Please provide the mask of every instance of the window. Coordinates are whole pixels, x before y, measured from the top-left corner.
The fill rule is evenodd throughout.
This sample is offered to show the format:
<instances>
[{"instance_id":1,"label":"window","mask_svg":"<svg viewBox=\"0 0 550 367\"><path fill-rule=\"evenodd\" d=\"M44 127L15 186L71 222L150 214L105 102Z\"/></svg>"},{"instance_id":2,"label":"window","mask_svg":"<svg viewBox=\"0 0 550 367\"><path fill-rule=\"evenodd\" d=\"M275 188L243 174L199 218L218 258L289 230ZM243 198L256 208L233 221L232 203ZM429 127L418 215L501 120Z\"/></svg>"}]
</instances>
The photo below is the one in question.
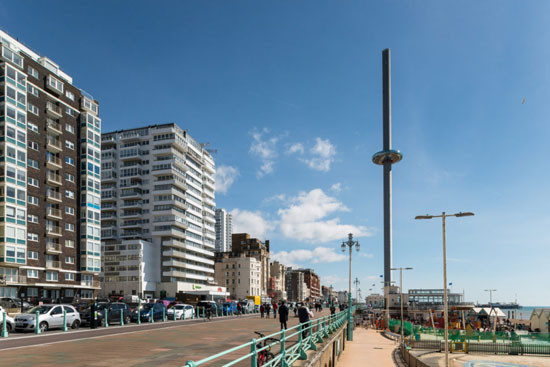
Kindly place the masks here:
<instances>
[{"instance_id":1,"label":"window","mask_svg":"<svg viewBox=\"0 0 550 367\"><path fill-rule=\"evenodd\" d=\"M74 159L70 157L65 157L65 162L70 165L74 166Z\"/></svg>"},{"instance_id":2,"label":"window","mask_svg":"<svg viewBox=\"0 0 550 367\"><path fill-rule=\"evenodd\" d=\"M37 243L38 239L38 234L34 233L30 233L29 231L28 236L28 240L31 241L36 241Z\"/></svg>"},{"instance_id":3,"label":"window","mask_svg":"<svg viewBox=\"0 0 550 367\"><path fill-rule=\"evenodd\" d=\"M66 256L65 258L65 262L68 264L74 264L75 262L75 258L72 256Z\"/></svg>"},{"instance_id":4,"label":"window","mask_svg":"<svg viewBox=\"0 0 550 367\"><path fill-rule=\"evenodd\" d=\"M57 79L51 75L48 75L48 86L62 93L63 93L64 89L64 83Z\"/></svg>"},{"instance_id":5,"label":"window","mask_svg":"<svg viewBox=\"0 0 550 367\"><path fill-rule=\"evenodd\" d=\"M46 271L46 280L49 281L58 281L58 273L56 272Z\"/></svg>"},{"instance_id":6,"label":"window","mask_svg":"<svg viewBox=\"0 0 550 367\"><path fill-rule=\"evenodd\" d=\"M70 182L75 182L75 178L74 175L67 173L65 175L65 179Z\"/></svg>"},{"instance_id":7,"label":"window","mask_svg":"<svg viewBox=\"0 0 550 367\"><path fill-rule=\"evenodd\" d=\"M28 269L27 272L27 277L30 278L38 278L38 270L32 269Z\"/></svg>"},{"instance_id":8,"label":"window","mask_svg":"<svg viewBox=\"0 0 550 367\"><path fill-rule=\"evenodd\" d=\"M73 101L74 101L75 96L73 92L72 94L72 92L67 90L65 94L67 98Z\"/></svg>"},{"instance_id":9,"label":"window","mask_svg":"<svg viewBox=\"0 0 550 367\"><path fill-rule=\"evenodd\" d=\"M65 190L65 196L71 199L74 199L75 195L73 191L69 190Z\"/></svg>"},{"instance_id":10,"label":"window","mask_svg":"<svg viewBox=\"0 0 550 367\"><path fill-rule=\"evenodd\" d=\"M4 46L3 49L3 56L21 68L23 67L23 59L21 56Z\"/></svg>"},{"instance_id":11,"label":"window","mask_svg":"<svg viewBox=\"0 0 550 367\"><path fill-rule=\"evenodd\" d=\"M28 203L34 205L38 205L38 198L30 195L28 197Z\"/></svg>"},{"instance_id":12,"label":"window","mask_svg":"<svg viewBox=\"0 0 550 367\"><path fill-rule=\"evenodd\" d=\"M35 215L31 215L30 213L27 217L27 221L31 223L38 223L38 217Z\"/></svg>"},{"instance_id":13,"label":"window","mask_svg":"<svg viewBox=\"0 0 550 367\"><path fill-rule=\"evenodd\" d=\"M28 177L28 184L32 186L39 187L39 183L38 179L30 177Z\"/></svg>"},{"instance_id":14,"label":"window","mask_svg":"<svg viewBox=\"0 0 550 367\"><path fill-rule=\"evenodd\" d=\"M38 252L34 251L28 251L28 259L34 260L38 260Z\"/></svg>"},{"instance_id":15,"label":"window","mask_svg":"<svg viewBox=\"0 0 550 367\"><path fill-rule=\"evenodd\" d=\"M74 208L70 207L65 207L65 213L69 215L74 215L75 211Z\"/></svg>"},{"instance_id":16,"label":"window","mask_svg":"<svg viewBox=\"0 0 550 367\"><path fill-rule=\"evenodd\" d=\"M30 66L28 66L28 74L37 79L39 78L39 74L37 70L34 68Z\"/></svg>"},{"instance_id":17,"label":"window","mask_svg":"<svg viewBox=\"0 0 550 367\"><path fill-rule=\"evenodd\" d=\"M38 161L32 159L28 159L27 163L29 167L36 168L34 169L39 169L39 165Z\"/></svg>"},{"instance_id":18,"label":"window","mask_svg":"<svg viewBox=\"0 0 550 367\"><path fill-rule=\"evenodd\" d=\"M74 224L72 223L65 223L65 230L68 231L74 232Z\"/></svg>"},{"instance_id":19,"label":"window","mask_svg":"<svg viewBox=\"0 0 550 367\"><path fill-rule=\"evenodd\" d=\"M65 280L74 281L75 279L75 274L73 273L65 273ZM65 296L67 296L67 290L65 290Z\"/></svg>"},{"instance_id":20,"label":"window","mask_svg":"<svg viewBox=\"0 0 550 367\"><path fill-rule=\"evenodd\" d=\"M67 123L65 125L65 130L69 132L70 133L74 134L75 130L74 127Z\"/></svg>"},{"instance_id":21,"label":"window","mask_svg":"<svg viewBox=\"0 0 550 367\"><path fill-rule=\"evenodd\" d=\"M40 133L38 131L38 126L30 122L27 123L27 128L32 131L36 133Z\"/></svg>"},{"instance_id":22,"label":"window","mask_svg":"<svg viewBox=\"0 0 550 367\"><path fill-rule=\"evenodd\" d=\"M27 110L32 113L38 116L39 114L39 109L35 105L28 103L27 106Z\"/></svg>"},{"instance_id":23,"label":"window","mask_svg":"<svg viewBox=\"0 0 550 367\"><path fill-rule=\"evenodd\" d=\"M33 141L28 141L28 147L34 150L38 151L39 149L38 143L37 143Z\"/></svg>"},{"instance_id":24,"label":"window","mask_svg":"<svg viewBox=\"0 0 550 367\"><path fill-rule=\"evenodd\" d=\"M74 248L75 246L75 241L73 240L65 240L65 246L69 248Z\"/></svg>"},{"instance_id":25,"label":"window","mask_svg":"<svg viewBox=\"0 0 550 367\"><path fill-rule=\"evenodd\" d=\"M39 93L38 89L33 86L29 84L28 83L27 88L29 93L37 97L39 97Z\"/></svg>"},{"instance_id":26,"label":"window","mask_svg":"<svg viewBox=\"0 0 550 367\"><path fill-rule=\"evenodd\" d=\"M93 291L91 290L86 290L84 289L80 291L81 299L91 299L93 296Z\"/></svg>"},{"instance_id":27,"label":"window","mask_svg":"<svg viewBox=\"0 0 550 367\"><path fill-rule=\"evenodd\" d=\"M67 140L65 142L66 147L72 150L74 150L74 143L71 142Z\"/></svg>"}]
</instances>

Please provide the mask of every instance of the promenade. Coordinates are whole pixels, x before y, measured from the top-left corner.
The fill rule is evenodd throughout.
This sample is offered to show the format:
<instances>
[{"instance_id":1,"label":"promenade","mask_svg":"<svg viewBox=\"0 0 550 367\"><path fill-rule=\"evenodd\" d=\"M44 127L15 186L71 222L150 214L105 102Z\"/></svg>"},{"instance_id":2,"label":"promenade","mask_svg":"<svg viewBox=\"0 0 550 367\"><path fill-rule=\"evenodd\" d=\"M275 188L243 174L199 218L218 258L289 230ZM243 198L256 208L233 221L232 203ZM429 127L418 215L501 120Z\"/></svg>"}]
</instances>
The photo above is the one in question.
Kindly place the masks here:
<instances>
[{"instance_id":1,"label":"promenade","mask_svg":"<svg viewBox=\"0 0 550 367\"><path fill-rule=\"evenodd\" d=\"M356 328L354 332L353 342L346 342L346 348L341 358L337 364L337 367L373 366L380 367L395 367L392 355L394 349L398 346L395 342L382 336L380 332L372 329Z\"/></svg>"},{"instance_id":2,"label":"promenade","mask_svg":"<svg viewBox=\"0 0 550 367\"><path fill-rule=\"evenodd\" d=\"M10 339L0 340L0 355L1 365L10 367L37 366L45 367L64 366L182 366L189 360L196 361L247 342L256 336L254 331L270 334L280 330L278 319L261 319L259 315L214 319L210 321L170 321L148 325L133 325L94 330L80 330L76 332L61 332L50 335L33 336L29 335L17 338L18 334L11 334ZM288 327L296 325L299 320L291 314ZM227 357L208 366L218 366L229 361ZM315 318L329 314L328 309L315 314ZM72 337L72 340L55 340L60 338ZM248 365L243 363L238 366Z\"/></svg>"}]
</instances>

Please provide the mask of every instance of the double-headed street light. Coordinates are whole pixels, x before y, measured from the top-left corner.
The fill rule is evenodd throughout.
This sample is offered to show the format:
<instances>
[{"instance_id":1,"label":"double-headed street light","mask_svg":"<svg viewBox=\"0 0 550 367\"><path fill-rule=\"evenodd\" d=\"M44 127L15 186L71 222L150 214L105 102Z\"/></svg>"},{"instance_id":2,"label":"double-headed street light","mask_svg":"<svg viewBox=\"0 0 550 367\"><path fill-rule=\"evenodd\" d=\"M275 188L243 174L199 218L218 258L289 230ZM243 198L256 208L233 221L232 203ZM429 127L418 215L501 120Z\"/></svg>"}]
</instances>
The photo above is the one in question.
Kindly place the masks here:
<instances>
[{"instance_id":1,"label":"double-headed street light","mask_svg":"<svg viewBox=\"0 0 550 367\"><path fill-rule=\"evenodd\" d=\"M351 285L352 283L351 277L352 261L352 249L355 245L357 251L361 250L360 249L360 245L358 241L354 241L352 233L348 233L348 241L342 242L341 246L342 252L345 252L347 246L349 249L349 280L348 303L348 331L347 340L352 342L353 338L353 323L351 311L352 303Z\"/></svg>"},{"instance_id":2,"label":"double-headed street light","mask_svg":"<svg viewBox=\"0 0 550 367\"><path fill-rule=\"evenodd\" d=\"M475 214L471 212L461 212L453 214L447 214L444 212L440 215L420 215L415 217L416 220L423 219L442 218L443 246L443 275L444 289L443 287L444 295L444 318L445 340L445 367L449 367L448 358L448 311L447 288L447 283L446 260L446 244L445 225L445 221L447 217L459 217L472 216Z\"/></svg>"},{"instance_id":3,"label":"double-headed street light","mask_svg":"<svg viewBox=\"0 0 550 367\"><path fill-rule=\"evenodd\" d=\"M401 333L401 343L405 342L404 341L404 322L403 317L404 319L403 302L403 278L402 276L403 270L413 270L413 268L412 267L408 267L404 268L402 267L398 267L400 268L392 268L389 270L399 270L400 272L400 298L401 318L401 329L400 327Z\"/></svg>"}]
</instances>

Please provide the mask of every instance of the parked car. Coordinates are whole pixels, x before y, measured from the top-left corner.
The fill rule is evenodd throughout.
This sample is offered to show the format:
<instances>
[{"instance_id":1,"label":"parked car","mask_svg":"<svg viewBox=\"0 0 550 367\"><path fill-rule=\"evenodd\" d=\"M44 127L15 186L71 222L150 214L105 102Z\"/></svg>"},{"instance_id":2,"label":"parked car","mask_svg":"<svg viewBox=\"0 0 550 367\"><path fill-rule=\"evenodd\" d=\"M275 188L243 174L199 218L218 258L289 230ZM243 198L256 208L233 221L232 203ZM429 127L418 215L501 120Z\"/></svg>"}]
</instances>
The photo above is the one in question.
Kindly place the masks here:
<instances>
[{"instance_id":1,"label":"parked car","mask_svg":"<svg viewBox=\"0 0 550 367\"><path fill-rule=\"evenodd\" d=\"M108 316L108 322L109 324L113 323L116 324L120 323L120 319L121 311L123 314L123 319L125 324L130 323L131 319L131 311L128 305L124 303L120 302L103 302L98 304L97 309L97 314L98 326L104 325L105 312ZM90 316L91 308L89 307L80 312L81 318L83 324L91 324L91 314Z\"/></svg>"},{"instance_id":2,"label":"parked car","mask_svg":"<svg viewBox=\"0 0 550 367\"><path fill-rule=\"evenodd\" d=\"M225 302L223 305L223 315L226 315L237 314L237 303L232 301L233 302Z\"/></svg>"},{"instance_id":3,"label":"parked car","mask_svg":"<svg viewBox=\"0 0 550 367\"><path fill-rule=\"evenodd\" d=\"M146 303L141 305L140 316L141 322L148 322L152 314L153 320L162 320L163 316L163 309L165 310L164 304L160 303ZM137 321L138 317L138 313L137 308L132 312L131 319L133 321Z\"/></svg>"},{"instance_id":4,"label":"parked car","mask_svg":"<svg viewBox=\"0 0 550 367\"><path fill-rule=\"evenodd\" d=\"M10 297L4 297L0 298L0 306L2 306L6 308L14 308L21 309L21 300L20 298ZM28 302L24 301L23 302L23 309L29 309L31 306Z\"/></svg>"},{"instance_id":5,"label":"parked car","mask_svg":"<svg viewBox=\"0 0 550 367\"><path fill-rule=\"evenodd\" d=\"M69 327L76 329L80 326L81 322L80 315L72 305L45 304L31 308L28 312L20 314L15 317L15 331L31 331L35 329L36 321L36 312L39 312L39 327L42 333L50 329L61 328L63 327L64 316L63 311L66 311L66 322Z\"/></svg>"},{"instance_id":6,"label":"parked car","mask_svg":"<svg viewBox=\"0 0 550 367\"><path fill-rule=\"evenodd\" d=\"M192 318L194 313L194 309L193 306L186 304L176 304L171 307L171 308L167 310L167 315L168 319L174 319L174 312L175 314L176 319L188 319Z\"/></svg>"},{"instance_id":7,"label":"parked car","mask_svg":"<svg viewBox=\"0 0 550 367\"><path fill-rule=\"evenodd\" d=\"M6 310L2 307L0 305L0 332L2 327L3 321L3 313L6 312L6 328L8 332L10 332L15 329L15 322L13 318L8 315Z\"/></svg>"},{"instance_id":8,"label":"parked car","mask_svg":"<svg viewBox=\"0 0 550 367\"><path fill-rule=\"evenodd\" d=\"M254 312L255 308L255 306L254 301L250 300L244 300L239 302L241 304L243 312L249 313Z\"/></svg>"}]
</instances>

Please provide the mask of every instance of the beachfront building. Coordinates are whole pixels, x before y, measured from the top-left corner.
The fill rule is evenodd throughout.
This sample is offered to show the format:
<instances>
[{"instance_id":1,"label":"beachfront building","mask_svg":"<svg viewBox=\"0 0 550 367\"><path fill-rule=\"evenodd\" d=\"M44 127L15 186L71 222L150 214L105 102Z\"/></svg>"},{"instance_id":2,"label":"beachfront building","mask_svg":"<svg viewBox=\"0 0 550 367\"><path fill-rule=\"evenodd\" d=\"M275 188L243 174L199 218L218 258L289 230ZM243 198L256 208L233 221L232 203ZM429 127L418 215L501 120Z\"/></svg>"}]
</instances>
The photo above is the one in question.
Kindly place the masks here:
<instances>
[{"instance_id":1,"label":"beachfront building","mask_svg":"<svg viewBox=\"0 0 550 367\"><path fill-rule=\"evenodd\" d=\"M290 267L286 269L285 281L285 285L287 296L289 301L294 302L300 302L305 301L309 292L306 285L304 278L304 273Z\"/></svg>"},{"instance_id":2,"label":"beachfront building","mask_svg":"<svg viewBox=\"0 0 550 367\"><path fill-rule=\"evenodd\" d=\"M227 252L231 251L232 247L232 215L228 213L225 209L215 209L215 233L216 237L215 242L215 252Z\"/></svg>"},{"instance_id":3,"label":"beachfront building","mask_svg":"<svg viewBox=\"0 0 550 367\"><path fill-rule=\"evenodd\" d=\"M376 308L379 309L383 309L384 307L385 299L383 295L379 294L371 294L366 297L366 303L368 307Z\"/></svg>"},{"instance_id":4,"label":"beachfront building","mask_svg":"<svg viewBox=\"0 0 550 367\"><path fill-rule=\"evenodd\" d=\"M0 297L20 297L35 301L39 300L71 302L75 299L91 299L99 288L98 277L101 265L100 240L100 139L101 123L98 102L73 84L73 79L51 60L35 52L3 31L0 31L0 167Z\"/></svg>"},{"instance_id":5,"label":"beachfront building","mask_svg":"<svg viewBox=\"0 0 550 367\"><path fill-rule=\"evenodd\" d=\"M231 298L237 300L245 299L249 296L262 296L261 281L261 263L257 258L241 253L237 255L230 252L224 253L216 253L215 274L215 278L217 283L227 288Z\"/></svg>"},{"instance_id":6,"label":"beachfront building","mask_svg":"<svg viewBox=\"0 0 550 367\"><path fill-rule=\"evenodd\" d=\"M105 293L135 292L142 297L146 292L157 297L174 297L181 292L207 296L225 294L225 290L217 286L214 279L215 217L214 207L215 165L210 153L192 138L187 131L173 123L169 123L107 133L102 135L102 230L103 249L105 257L109 259L109 264L105 263L103 282ZM127 240L147 241L152 244L142 246L139 266L128 270L126 254L121 253ZM141 278L143 269L157 269L156 276ZM157 256L145 257L146 248L153 248ZM122 282L133 282L132 288L121 286Z\"/></svg>"},{"instance_id":7,"label":"beachfront building","mask_svg":"<svg viewBox=\"0 0 550 367\"><path fill-rule=\"evenodd\" d=\"M286 284L286 273L287 267L279 262L275 261L270 264L270 279L268 289L268 296L274 301L278 301L287 299Z\"/></svg>"}]
</instances>

